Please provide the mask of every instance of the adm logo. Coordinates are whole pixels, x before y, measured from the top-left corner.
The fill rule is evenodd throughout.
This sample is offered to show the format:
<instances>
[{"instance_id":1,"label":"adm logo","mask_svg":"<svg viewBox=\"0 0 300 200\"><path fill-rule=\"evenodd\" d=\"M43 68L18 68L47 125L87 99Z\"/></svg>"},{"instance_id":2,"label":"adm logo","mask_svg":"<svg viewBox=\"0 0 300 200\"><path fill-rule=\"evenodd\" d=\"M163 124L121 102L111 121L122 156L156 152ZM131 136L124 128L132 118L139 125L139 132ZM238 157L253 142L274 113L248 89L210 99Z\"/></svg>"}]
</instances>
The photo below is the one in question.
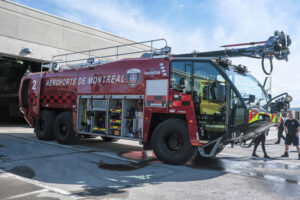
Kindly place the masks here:
<instances>
[{"instance_id":1,"label":"adm logo","mask_svg":"<svg viewBox=\"0 0 300 200\"><path fill-rule=\"evenodd\" d=\"M137 85L140 78L140 72L142 72L138 69L134 68L133 69L129 69L127 72L127 81L130 87L136 87L136 85Z\"/></svg>"}]
</instances>

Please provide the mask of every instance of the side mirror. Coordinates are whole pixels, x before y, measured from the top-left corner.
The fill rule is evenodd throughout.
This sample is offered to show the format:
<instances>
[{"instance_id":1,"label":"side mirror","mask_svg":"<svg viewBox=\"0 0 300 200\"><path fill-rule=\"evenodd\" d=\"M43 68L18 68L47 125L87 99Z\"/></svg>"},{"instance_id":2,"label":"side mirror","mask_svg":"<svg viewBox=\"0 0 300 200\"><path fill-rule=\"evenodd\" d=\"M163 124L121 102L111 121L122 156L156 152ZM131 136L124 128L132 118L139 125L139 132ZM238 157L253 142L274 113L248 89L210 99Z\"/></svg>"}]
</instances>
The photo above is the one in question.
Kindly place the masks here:
<instances>
[{"instance_id":1,"label":"side mirror","mask_svg":"<svg viewBox=\"0 0 300 200\"><path fill-rule=\"evenodd\" d=\"M255 95L249 95L249 103L254 103L255 101Z\"/></svg>"}]
</instances>

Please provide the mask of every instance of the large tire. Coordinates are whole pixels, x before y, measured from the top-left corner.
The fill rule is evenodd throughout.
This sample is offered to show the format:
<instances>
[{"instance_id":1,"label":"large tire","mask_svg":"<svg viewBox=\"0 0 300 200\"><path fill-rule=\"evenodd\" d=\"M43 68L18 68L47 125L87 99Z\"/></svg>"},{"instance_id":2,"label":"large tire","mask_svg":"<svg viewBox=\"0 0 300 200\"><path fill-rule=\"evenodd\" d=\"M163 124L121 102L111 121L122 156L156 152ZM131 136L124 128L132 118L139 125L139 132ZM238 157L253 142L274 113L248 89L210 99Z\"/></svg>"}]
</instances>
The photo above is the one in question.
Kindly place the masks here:
<instances>
[{"instance_id":1,"label":"large tire","mask_svg":"<svg viewBox=\"0 0 300 200\"><path fill-rule=\"evenodd\" d=\"M160 160L168 164L176 165L185 163L192 157L194 148L191 146L188 131L186 124L183 120L177 119L168 119L159 124L155 129L153 133L152 140L152 145L154 152L158 158Z\"/></svg>"},{"instance_id":2,"label":"large tire","mask_svg":"<svg viewBox=\"0 0 300 200\"><path fill-rule=\"evenodd\" d=\"M54 122L56 117L56 113L54 111L44 110L40 113L40 118L35 122L35 126L34 131L38 139L43 140L52 140L54 139L53 128Z\"/></svg>"},{"instance_id":3,"label":"large tire","mask_svg":"<svg viewBox=\"0 0 300 200\"><path fill-rule=\"evenodd\" d=\"M73 117L71 113L69 112L62 112L64 113L60 113L57 117L54 124L54 134L57 141L62 144L70 144L75 143L79 140L80 136L79 134L75 134L75 133L73 130Z\"/></svg>"},{"instance_id":4,"label":"large tire","mask_svg":"<svg viewBox=\"0 0 300 200\"><path fill-rule=\"evenodd\" d=\"M109 142L115 142L119 140L120 139L108 137L102 136L100 137L104 140L102 141Z\"/></svg>"}]
</instances>

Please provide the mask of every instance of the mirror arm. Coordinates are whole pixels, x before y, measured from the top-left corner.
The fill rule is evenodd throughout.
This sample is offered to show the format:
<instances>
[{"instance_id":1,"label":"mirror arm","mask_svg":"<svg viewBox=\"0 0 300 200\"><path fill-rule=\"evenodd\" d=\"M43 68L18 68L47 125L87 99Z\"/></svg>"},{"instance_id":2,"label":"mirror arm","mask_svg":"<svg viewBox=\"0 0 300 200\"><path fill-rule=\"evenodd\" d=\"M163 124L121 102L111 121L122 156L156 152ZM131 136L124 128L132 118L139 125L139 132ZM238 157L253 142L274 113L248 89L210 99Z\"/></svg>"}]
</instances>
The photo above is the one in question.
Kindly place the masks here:
<instances>
[{"instance_id":1,"label":"mirror arm","mask_svg":"<svg viewBox=\"0 0 300 200\"><path fill-rule=\"evenodd\" d=\"M265 88L267 80L268 80L268 77L266 77L263 84L263 88Z\"/></svg>"},{"instance_id":2,"label":"mirror arm","mask_svg":"<svg viewBox=\"0 0 300 200\"><path fill-rule=\"evenodd\" d=\"M267 105L268 107L270 103L275 99L276 99L281 96L286 95L287 97L288 93L284 92L286 93L282 93L274 97L268 101Z\"/></svg>"}]
</instances>

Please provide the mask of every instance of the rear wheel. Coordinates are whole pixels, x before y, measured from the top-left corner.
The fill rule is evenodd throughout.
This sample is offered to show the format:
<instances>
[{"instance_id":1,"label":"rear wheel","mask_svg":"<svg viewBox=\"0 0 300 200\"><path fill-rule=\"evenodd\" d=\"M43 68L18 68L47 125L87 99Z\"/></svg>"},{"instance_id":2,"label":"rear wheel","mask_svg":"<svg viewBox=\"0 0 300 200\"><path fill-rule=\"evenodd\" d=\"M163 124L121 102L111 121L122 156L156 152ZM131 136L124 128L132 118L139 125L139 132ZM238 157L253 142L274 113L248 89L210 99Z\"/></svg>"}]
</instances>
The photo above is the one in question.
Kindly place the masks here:
<instances>
[{"instance_id":1,"label":"rear wheel","mask_svg":"<svg viewBox=\"0 0 300 200\"><path fill-rule=\"evenodd\" d=\"M54 134L56 139L59 143L66 144L71 144L76 142L79 140L80 136L75 134L75 133L73 130L73 117L71 112L62 112L64 113L60 113L57 117L54 124Z\"/></svg>"},{"instance_id":2,"label":"rear wheel","mask_svg":"<svg viewBox=\"0 0 300 200\"><path fill-rule=\"evenodd\" d=\"M176 165L185 163L190 159L193 153L193 148L190 144L189 136L187 127L184 121L179 119L169 119L164 121L156 127L153 133L152 140L152 145L154 152L159 159L164 162L168 164L172 164Z\"/></svg>"},{"instance_id":3,"label":"rear wheel","mask_svg":"<svg viewBox=\"0 0 300 200\"><path fill-rule=\"evenodd\" d=\"M34 131L38 139L43 140L52 140L54 139L53 128L54 122L56 117L56 113L54 111L44 110L40 113L40 118L35 122L35 126Z\"/></svg>"}]
</instances>

